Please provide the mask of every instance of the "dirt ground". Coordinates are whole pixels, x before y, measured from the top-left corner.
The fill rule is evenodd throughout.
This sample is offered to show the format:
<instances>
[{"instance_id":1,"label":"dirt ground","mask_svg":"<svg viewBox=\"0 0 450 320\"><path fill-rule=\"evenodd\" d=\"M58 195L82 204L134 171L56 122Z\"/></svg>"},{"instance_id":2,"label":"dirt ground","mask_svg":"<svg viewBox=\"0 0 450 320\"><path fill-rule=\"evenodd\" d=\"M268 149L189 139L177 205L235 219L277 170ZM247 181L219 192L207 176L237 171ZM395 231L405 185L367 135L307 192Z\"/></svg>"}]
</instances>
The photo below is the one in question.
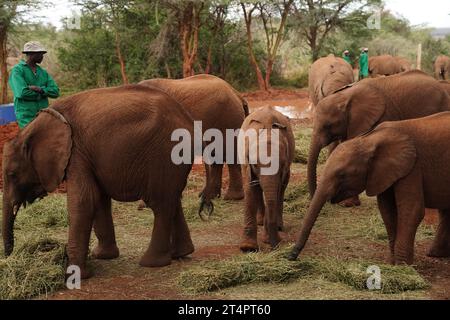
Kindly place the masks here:
<instances>
[{"instance_id":1,"label":"dirt ground","mask_svg":"<svg viewBox=\"0 0 450 320\"><path fill-rule=\"evenodd\" d=\"M184 292L177 282L178 275L185 269L203 262L227 258L241 254L238 248L241 235L243 208L243 201L232 201L216 200L216 214L210 222L199 221L196 211L197 205L197 195L203 184L203 166L196 165L190 175L187 189L184 195L183 205L196 250L190 258L175 261L169 266L161 268L142 268L137 264L149 241L153 219L150 210L137 211L135 203L124 204L115 202L113 206L113 214L118 244L122 254L119 258L112 261L90 260L89 265L94 271L95 276L82 282L82 290L62 290L47 296L37 298L58 300L73 299L324 299L450 299L450 259L438 259L427 257L426 252L432 241L432 236L419 236L416 242L415 259L415 269L431 283L431 288L425 291L388 295L353 290L321 280L313 282L304 279L285 284L253 284L235 287L203 295L192 295ZM302 255L309 256L325 255L341 259L362 258L381 263L387 263L388 248L385 240L375 240L365 235L365 231L356 230L349 233L348 226L362 222L367 223L367 211L376 207L376 199L362 196L363 204L361 208L345 208L337 207L334 213L321 216ZM310 103L306 90L277 90L270 93L258 92L244 94L252 110L265 105L282 106L293 106L301 113L308 109ZM301 224L301 218L295 214L286 214L285 221L286 228L282 234L284 244L293 242ZM305 182L305 165L295 164L292 170L291 184L296 185ZM436 229L437 219L437 212L428 209L423 225ZM14 124L0 132L0 151L3 143L14 135ZM295 128L311 128L311 120L294 120ZM53 235L65 240L67 236L66 227L58 230ZM224 169L224 189L228 184L227 173ZM195 199L187 204L185 199Z\"/></svg>"}]
</instances>

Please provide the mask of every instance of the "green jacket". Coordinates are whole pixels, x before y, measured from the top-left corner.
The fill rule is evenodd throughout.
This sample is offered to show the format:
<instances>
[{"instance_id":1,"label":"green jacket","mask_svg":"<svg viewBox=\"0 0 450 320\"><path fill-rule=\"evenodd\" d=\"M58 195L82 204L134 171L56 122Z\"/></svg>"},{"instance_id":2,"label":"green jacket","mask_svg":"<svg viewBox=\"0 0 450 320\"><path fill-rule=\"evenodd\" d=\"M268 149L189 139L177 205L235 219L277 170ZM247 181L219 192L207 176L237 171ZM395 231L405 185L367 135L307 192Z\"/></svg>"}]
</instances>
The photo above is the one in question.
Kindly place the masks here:
<instances>
[{"instance_id":1,"label":"green jacket","mask_svg":"<svg viewBox=\"0 0 450 320\"><path fill-rule=\"evenodd\" d=\"M351 63L352 65L351 60L349 55L345 55L344 53L343 58L344 60L351 65Z\"/></svg>"},{"instance_id":2,"label":"green jacket","mask_svg":"<svg viewBox=\"0 0 450 320\"><path fill-rule=\"evenodd\" d=\"M365 52L362 52L360 56L359 63L359 74L361 79L364 78L368 77L369 73L368 56L369 55Z\"/></svg>"},{"instance_id":3,"label":"green jacket","mask_svg":"<svg viewBox=\"0 0 450 320\"><path fill-rule=\"evenodd\" d=\"M15 113L19 127L23 128L36 117L37 113L42 109L46 108L49 104L48 97L53 98L57 98L59 95L59 88L51 76L44 69L37 65L36 74L34 74L32 70L23 59L18 64L13 67L10 73L9 83L14 95L14 107ZM38 93L27 88L31 85L38 86L43 90L43 94Z\"/></svg>"}]
</instances>

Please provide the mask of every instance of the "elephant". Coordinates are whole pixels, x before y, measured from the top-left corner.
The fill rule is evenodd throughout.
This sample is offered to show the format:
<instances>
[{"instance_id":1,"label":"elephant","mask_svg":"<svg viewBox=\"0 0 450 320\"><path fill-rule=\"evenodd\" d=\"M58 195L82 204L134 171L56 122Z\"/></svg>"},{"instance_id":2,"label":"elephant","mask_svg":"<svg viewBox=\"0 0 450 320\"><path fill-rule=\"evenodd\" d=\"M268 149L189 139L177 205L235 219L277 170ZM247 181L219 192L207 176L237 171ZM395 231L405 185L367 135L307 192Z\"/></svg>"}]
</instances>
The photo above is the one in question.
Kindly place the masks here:
<instances>
[{"instance_id":1,"label":"elephant","mask_svg":"<svg viewBox=\"0 0 450 320\"><path fill-rule=\"evenodd\" d=\"M322 148L336 141L344 141L355 137L372 129L378 124L385 121L396 121L422 117L450 109L450 97L438 81L418 70L414 70L391 76L372 79L368 78L347 87L325 98L317 105L314 117L313 131L308 158L307 173L309 190L312 197L316 188L316 170L319 154Z\"/></svg>"},{"instance_id":2,"label":"elephant","mask_svg":"<svg viewBox=\"0 0 450 320\"><path fill-rule=\"evenodd\" d=\"M340 144L327 161L321 181L304 218L300 233L289 259L295 260L304 247L323 205L329 200L334 203L365 191L368 196L377 196L377 203L388 234L390 253L390 263L395 264L412 264L414 256L414 240L417 229L424 216L424 207L439 209L440 220L434 241L427 255L435 257L450 257L450 171L448 167L450 160L449 146L450 136L450 112L443 112L422 118L399 121L390 121L380 124L372 131Z\"/></svg>"},{"instance_id":3,"label":"elephant","mask_svg":"<svg viewBox=\"0 0 450 320\"><path fill-rule=\"evenodd\" d=\"M397 58L390 55L383 55L379 56L373 56L369 58L369 77L374 78L381 76L387 76L399 73L406 70L402 70L402 65Z\"/></svg>"},{"instance_id":4,"label":"elephant","mask_svg":"<svg viewBox=\"0 0 450 320\"><path fill-rule=\"evenodd\" d=\"M406 58L397 56L394 56L394 58L397 62L400 67L400 72L403 72L412 70L412 66L410 61Z\"/></svg>"},{"instance_id":5,"label":"elephant","mask_svg":"<svg viewBox=\"0 0 450 320\"><path fill-rule=\"evenodd\" d=\"M315 106L325 97L331 94L335 91L345 86L354 82L354 76L352 66L341 58L335 57L332 53L326 57L320 58L311 65L309 72L309 89L310 97L314 106Z\"/></svg>"},{"instance_id":6,"label":"elephant","mask_svg":"<svg viewBox=\"0 0 450 320\"><path fill-rule=\"evenodd\" d=\"M208 129L215 128L220 130L225 138L227 129L239 129L248 113L248 104L234 88L223 80L213 75L201 74L178 80L168 79L152 79L141 81L140 85L156 87L166 92L183 106L190 114L195 121L202 121L202 133ZM211 206L211 199L221 196L222 175L223 163L217 163L206 167L206 183L202 193L201 208L205 203ZM242 183L241 169L237 161L232 161L235 163L228 163L230 182L228 189L224 197L225 200L239 200L244 198ZM236 136L233 141L228 141L224 138L224 158L226 158L226 145L236 144ZM237 154L236 147L233 154Z\"/></svg>"},{"instance_id":7,"label":"elephant","mask_svg":"<svg viewBox=\"0 0 450 320\"><path fill-rule=\"evenodd\" d=\"M284 194L290 178L290 167L294 157L295 149L294 135L288 118L271 107L265 107L252 112L245 120L242 126L240 134L243 150L242 154L244 159L242 167L245 195L245 209L244 236L239 248L245 252L258 250L257 237L257 218L264 221L264 241L270 243L271 247L275 248L281 240L278 230L283 228L283 206ZM274 172L263 172L268 163L259 157L253 161L250 161L251 157L256 154L256 150L261 150L261 146L268 147L270 153L274 152L278 160L278 170ZM249 139L244 142L245 137L251 137L251 131L258 132L259 139ZM276 129L279 135L278 139L268 132L272 129ZM265 135L259 130L267 130Z\"/></svg>"},{"instance_id":8,"label":"elephant","mask_svg":"<svg viewBox=\"0 0 450 320\"><path fill-rule=\"evenodd\" d=\"M439 80L450 80L450 57L442 55L436 58L434 65L435 74L435 78Z\"/></svg>"},{"instance_id":9,"label":"elephant","mask_svg":"<svg viewBox=\"0 0 450 320\"><path fill-rule=\"evenodd\" d=\"M173 258L183 257L193 252L194 248L181 206L181 198L194 157L193 153L190 163L175 164L172 160L171 153L177 142L171 140L172 131L183 128L189 134L193 134L193 119L174 99L159 89L137 85L89 90L54 102L50 108L45 109L11 141L4 146L3 163L3 177L4 185L2 230L5 255L11 254L14 247L14 221L21 205L25 206L55 190L62 181L66 181L69 219L69 229L67 251L69 265L79 265L82 279L92 275L86 266L91 230L93 226L98 242L91 256L100 259L112 259L119 256L111 212L111 199L126 202L144 199L154 211L155 220L150 244L140 261L140 266L153 267L169 265Z\"/></svg>"},{"instance_id":10,"label":"elephant","mask_svg":"<svg viewBox=\"0 0 450 320\"><path fill-rule=\"evenodd\" d=\"M439 82L441 86L444 90L446 90L450 97L450 80L440 80Z\"/></svg>"}]
</instances>

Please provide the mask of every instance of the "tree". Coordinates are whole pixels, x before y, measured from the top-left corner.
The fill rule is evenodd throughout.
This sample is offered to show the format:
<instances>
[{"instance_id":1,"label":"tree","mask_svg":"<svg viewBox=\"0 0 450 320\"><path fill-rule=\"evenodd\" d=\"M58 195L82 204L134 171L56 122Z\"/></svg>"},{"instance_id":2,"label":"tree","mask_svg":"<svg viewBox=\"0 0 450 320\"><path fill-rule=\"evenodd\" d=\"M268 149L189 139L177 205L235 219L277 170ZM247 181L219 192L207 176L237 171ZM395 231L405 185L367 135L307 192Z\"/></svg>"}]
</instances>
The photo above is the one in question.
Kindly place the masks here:
<instances>
[{"instance_id":1,"label":"tree","mask_svg":"<svg viewBox=\"0 0 450 320\"><path fill-rule=\"evenodd\" d=\"M246 27L247 39L247 44L250 61L254 68L260 90L270 90L270 79L272 72L275 59L280 46L285 35L285 28L287 19L293 0L284 0L282 1L274 1L240 2L241 7L244 15L244 19ZM254 13L258 13L264 30L266 46L265 73L265 77L264 77L260 68L254 52L252 28L253 17Z\"/></svg>"},{"instance_id":2,"label":"tree","mask_svg":"<svg viewBox=\"0 0 450 320\"><path fill-rule=\"evenodd\" d=\"M75 3L81 5L86 9L90 11L94 10L98 8L104 8L106 13L105 17L105 21L114 31L114 39L115 49L118 61L120 65L121 75L123 84L128 84L128 78L126 70L126 65L125 58L122 52L122 45L121 34L123 31L123 17L126 11L129 7L134 5L134 1L122 0L74 0Z\"/></svg>"},{"instance_id":3,"label":"tree","mask_svg":"<svg viewBox=\"0 0 450 320\"><path fill-rule=\"evenodd\" d=\"M367 29L366 22L370 15L366 10L371 6L380 5L381 0L297 0L294 4L294 17L296 21L295 25L301 36L305 38L308 45L310 47L312 60L314 61L318 59L326 41L332 32L340 28L346 28L347 25L351 25L354 27Z\"/></svg>"},{"instance_id":4,"label":"tree","mask_svg":"<svg viewBox=\"0 0 450 320\"><path fill-rule=\"evenodd\" d=\"M14 27L14 26L23 16L23 14L32 8L38 7L33 0L14 0L10 1L1 1L0 4L0 63L1 87L0 104L8 103L8 78L9 76L7 67L8 49L7 47L8 43L8 36Z\"/></svg>"},{"instance_id":5,"label":"tree","mask_svg":"<svg viewBox=\"0 0 450 320\"><path fill-rule=\"evenodd\" d=\"M188 1L166 0L162 3L170 10L173 17L176 21L178 29L180 45L183 59L183 77L188 77L195 74L194 67L197 58L199 42L199 32L202 22L202 14L210 5L204 1Z\"/></svg>"}]
</instances>

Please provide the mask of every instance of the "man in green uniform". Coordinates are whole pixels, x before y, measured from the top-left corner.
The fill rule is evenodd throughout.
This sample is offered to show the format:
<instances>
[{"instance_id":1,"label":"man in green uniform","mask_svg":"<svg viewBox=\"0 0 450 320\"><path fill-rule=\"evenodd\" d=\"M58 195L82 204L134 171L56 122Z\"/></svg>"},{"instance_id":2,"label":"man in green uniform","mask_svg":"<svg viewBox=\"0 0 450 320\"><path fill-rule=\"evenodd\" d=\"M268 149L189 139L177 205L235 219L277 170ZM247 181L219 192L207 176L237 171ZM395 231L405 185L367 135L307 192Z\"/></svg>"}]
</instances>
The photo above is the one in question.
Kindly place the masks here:
<instances>
[{"instance_id":1,"label":"man in green uniform","mask_svg":"<svg viewBox=\"0 0 450 320\"><path fill-rule=\"evenodd\" d=\"M22 60L12 68L9 79L9 83L14 95L14 108L17 121L21 130L38 115L37 114L40 110L48 107L49 103L48 98L57 98L59 95L59 89L52 77L42 68L37 65L42 62L44 55L47 51L39 42L32 41L25 44L23 52L26 56L26 61Z\"/></svg>"},{"instance_id":2,"label":"man in green uniform","mask_svg":"<svg viewBox=\"0 0 450 320\"><path fill-rule=\"evenodd\" d=\"M343 54L343 59L348 63L351 65L352 65L350 57L350 53L349 50L345 50Z\"/></svg>"},{"instance_id":3,"label":"man in green uniform","mask_svg":"<svg viewBox=\"0 0 450 320\"><path fill-rule=\"evenodd\" d=\"M368 56L368 48L364 48L361 53L360 55L359 62L359 79L361 80L368 77L369 73Z\"/></svg>"}]
</instances>

